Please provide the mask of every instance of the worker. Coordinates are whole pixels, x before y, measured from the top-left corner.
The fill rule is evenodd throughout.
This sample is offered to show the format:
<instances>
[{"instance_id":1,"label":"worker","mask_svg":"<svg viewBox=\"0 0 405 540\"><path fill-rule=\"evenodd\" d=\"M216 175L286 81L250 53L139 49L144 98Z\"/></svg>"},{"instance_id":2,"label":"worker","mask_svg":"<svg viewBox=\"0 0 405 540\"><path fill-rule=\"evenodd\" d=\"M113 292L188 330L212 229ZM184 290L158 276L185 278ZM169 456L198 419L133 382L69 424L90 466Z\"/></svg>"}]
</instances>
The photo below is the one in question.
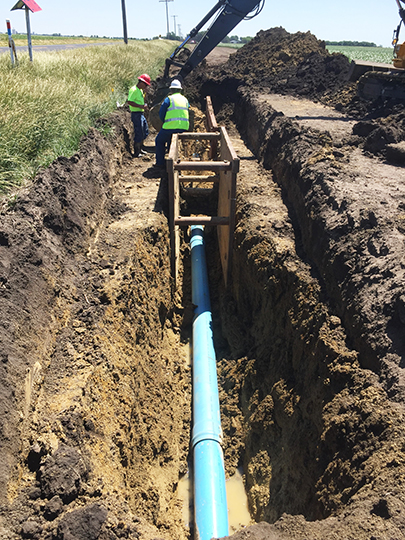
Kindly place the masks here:
<instances>
[{"instance_id":1,"label":"worker","mask_svg":"<svg viewBox=\"0 0 405 540\"><path fill-rule=\"evenodd\" d=\"M165 98L159 110L159 116L163 124L155 140L156 150L156 161L155 168L160 169L165 169L165 152L169 150L173 133L180 133L189 130L189 103L186 97L182 93L182 85L179 79L174 79L169 88L169 96Z\"/></svg>"},{"instance_id":2,"label":"worker","mask_svg":"<svg viewBox=\"0 0 405 540\"><path fill-rule=\"evenodd\" d=\"M128 102L131 113L131 118L134 128L134 157L138 157L141 155L146 153L143 149L143 143L149 133L148 124L144 114L148 107L145 101L146 89L150 86L151 80L150 76L146 73L139 76L137 84L130 88L128 95Z\"/></svg>"}]
</instances>

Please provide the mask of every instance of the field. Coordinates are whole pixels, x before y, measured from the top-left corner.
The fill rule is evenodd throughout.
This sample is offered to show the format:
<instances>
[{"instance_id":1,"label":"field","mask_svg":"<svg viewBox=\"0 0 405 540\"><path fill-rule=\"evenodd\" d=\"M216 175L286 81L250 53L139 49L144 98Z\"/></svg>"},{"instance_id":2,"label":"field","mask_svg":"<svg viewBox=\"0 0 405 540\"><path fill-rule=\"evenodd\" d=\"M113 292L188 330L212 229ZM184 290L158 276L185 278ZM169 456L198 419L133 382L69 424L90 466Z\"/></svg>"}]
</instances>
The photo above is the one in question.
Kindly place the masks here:
<instances>
[{"instance_id":1,"label":"field","mask_svg":"<svg viewBox=\"0 0 405 540\"><path fill-rule=\"evenodd\" d=\"M329 45L325 48L331 53L339 53L343 54L349 58L349 60L356 60L373 62L378 63L386 63L390 64L392 60L393 54L393 48L371 47L362 47L340 46L329 46Z\"/></svg>"}]
</instances>

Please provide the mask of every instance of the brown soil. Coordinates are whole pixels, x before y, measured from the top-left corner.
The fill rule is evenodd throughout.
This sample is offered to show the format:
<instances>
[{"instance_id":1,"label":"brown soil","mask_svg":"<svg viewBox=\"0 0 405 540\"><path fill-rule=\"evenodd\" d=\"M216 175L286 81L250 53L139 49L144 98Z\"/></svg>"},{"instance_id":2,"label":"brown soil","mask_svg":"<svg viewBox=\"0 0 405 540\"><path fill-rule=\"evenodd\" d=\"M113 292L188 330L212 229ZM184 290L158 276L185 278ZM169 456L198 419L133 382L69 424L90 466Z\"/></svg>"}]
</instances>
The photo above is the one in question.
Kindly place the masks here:
<instances>
[{"instance_id":1,"label":"brown soil","mask_svg":"<svg viewBox=\"0 0 405 540\"><path fill-rule=\"evenodd\" d=\"M405 206L404 167L405 113L401 103L384 102L369 104L357 98L352 84L346 84L347 62L342 56L328 55L315 36L275 29L260 33L249 45L230 56L229 63L217 65L212 56L187 79L186 93L197 104L211 94L219 123L226 125L241 162L237 193L237 217L231 284L225 289L221 275L214 231L206 230L227 474L242 464L253 525L235 534L233 538L267 539L403 539L405 530L404 361L404 262ZM190 431L190 368L187 351L192 313L188 245L183 246L182 286L174 292L170 272L169 234L167 220L167 179L152 174L153 153L137 160L131 157L132 128L128 110L121 109L103 121L113 126L112 135L105 137L95 128L83 140L79 152L70 159L59 158L11 203L3 205L0 227L0 376L1 450L0 539L50 540L187 539L191 532L184 526L176 488L187 468Z\"/></svg>"}]
</instances>

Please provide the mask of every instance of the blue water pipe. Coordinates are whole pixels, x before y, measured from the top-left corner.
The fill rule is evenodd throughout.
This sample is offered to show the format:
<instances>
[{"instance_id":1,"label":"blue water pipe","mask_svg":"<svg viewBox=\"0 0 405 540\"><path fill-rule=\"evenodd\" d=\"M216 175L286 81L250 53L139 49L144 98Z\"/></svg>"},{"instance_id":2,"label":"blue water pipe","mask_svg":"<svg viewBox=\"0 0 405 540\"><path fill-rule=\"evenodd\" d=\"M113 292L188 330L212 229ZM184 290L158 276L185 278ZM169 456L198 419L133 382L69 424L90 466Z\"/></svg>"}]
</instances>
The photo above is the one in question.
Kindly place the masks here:
<instances>
[{"instance_id":1,"label":"blue water pipe","mask_svg":"<svg viewBox=\"0 0 405 540\"><path fill-rule=\"evenodd\" d=\"M192 295L192 301L195 306L193 325L193 423L192 438L194 477L194 495L195 539L206 540L228 536L229 532L223 452L221 446L222 437L215 353L213 341L212 323L204 240L204 230L202 226L197 225L191 227Z\"/></svg>"}]
</instances>

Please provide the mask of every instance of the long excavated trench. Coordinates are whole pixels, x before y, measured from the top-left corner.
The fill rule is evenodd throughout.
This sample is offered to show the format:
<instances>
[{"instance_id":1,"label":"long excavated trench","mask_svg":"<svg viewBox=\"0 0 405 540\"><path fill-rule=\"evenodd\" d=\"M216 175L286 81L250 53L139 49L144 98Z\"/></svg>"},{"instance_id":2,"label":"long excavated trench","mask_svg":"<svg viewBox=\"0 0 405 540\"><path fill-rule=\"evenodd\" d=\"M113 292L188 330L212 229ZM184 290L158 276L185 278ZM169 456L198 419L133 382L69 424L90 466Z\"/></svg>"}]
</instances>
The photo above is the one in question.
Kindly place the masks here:
<instances>
[{"instance_id":1,"label":"long excavated trench","mask_svg":"<svg viewBox=\"0 0 405 540\"><path fill-rule=\"evenodd\" d=\"M205 230L220 394L226 472L229 477L241 466L253 525L235 534L234 538L303 538L402 539L405 527L405 456L403 412L404 390L403 225L404 187L398 179L398 168L346 144L334 112L314 113L309 102L288 100L288 108L266 95L242 89L234 93L232 122L226 106L218 105L218 119L226 124L241 165L237 185L236 220L231 283L224 287L214 229ZM3 207L0 226L1 448L0 538L54 540L138 538L146 540L191 537L183 519L177 484L188 468L191 418L191 369L189 351L192 313L188 232L184 231L180 285L175 291L170 273L167 178L156 178L150 168L154 157L131 158L132 130L128 111L121 109L105 120L113 129L107 138L95 129L84 138L79 152L70 159L61 158L41 173L16 200ZM306 124L311 116L325 121L328 130ZM215 103L227 89L213 93ZM305 115L293 108L306 106Z\"/></svg>"}]
</instances>

